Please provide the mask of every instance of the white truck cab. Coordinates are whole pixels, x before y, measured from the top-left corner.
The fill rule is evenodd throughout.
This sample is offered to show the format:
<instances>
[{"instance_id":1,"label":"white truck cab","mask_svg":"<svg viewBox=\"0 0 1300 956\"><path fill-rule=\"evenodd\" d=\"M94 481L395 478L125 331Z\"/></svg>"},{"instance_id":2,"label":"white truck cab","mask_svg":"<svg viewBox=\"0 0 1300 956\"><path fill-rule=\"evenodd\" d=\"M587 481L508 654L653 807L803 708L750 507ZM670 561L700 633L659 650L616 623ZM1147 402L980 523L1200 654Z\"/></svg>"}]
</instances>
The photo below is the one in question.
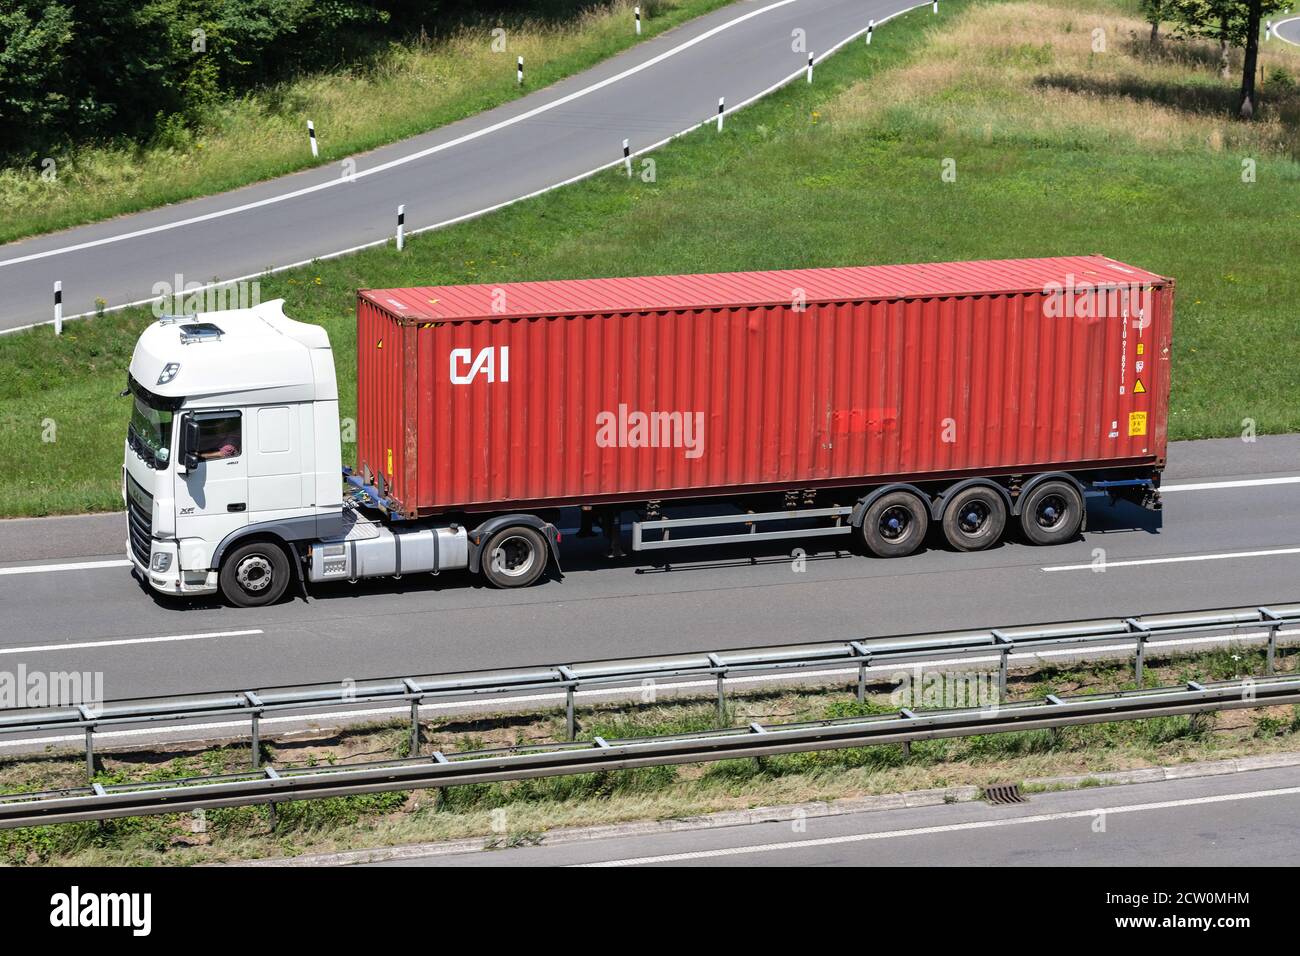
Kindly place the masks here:
<instances>
[{"instance_id":1,"label":"white truck cab","mask_svg":"<svg viewBox=\"0 0 1300 956\"><path fill-rule=\"evenodd\" d=\"M242 605L268 603L282 594L297 552L281 544L335 537L344 530L337 384L329 338L324 329L287 318L280 299L251 308L163 318L147 328L137 343L129 369L128 389L133 405L125 452L123 492L128 514L128 554L139 574L157 591L183 596L235 591Z\"/></svg>"}]
</instances>

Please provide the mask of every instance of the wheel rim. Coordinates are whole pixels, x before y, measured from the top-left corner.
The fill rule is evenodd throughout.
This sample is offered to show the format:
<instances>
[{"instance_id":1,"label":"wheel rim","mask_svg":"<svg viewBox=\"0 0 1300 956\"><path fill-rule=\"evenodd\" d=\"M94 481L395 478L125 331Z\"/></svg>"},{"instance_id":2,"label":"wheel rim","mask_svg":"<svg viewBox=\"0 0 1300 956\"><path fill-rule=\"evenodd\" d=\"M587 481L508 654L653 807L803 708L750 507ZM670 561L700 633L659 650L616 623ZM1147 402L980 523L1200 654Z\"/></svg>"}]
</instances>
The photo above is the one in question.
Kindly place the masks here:
<instances>
[{"instance_id":1,"label":"wheel rim","mask_svg":"<svg viewBox=\"0 0 1300 956\"><path fill-rule=\"evenodd\" d=\"M907 535L913 524L913 516L910 510L901 505L893 505L883 511L878 522L878 530L882 538L891 542L901 540Z\"/></svg>"},{"instance_id":2,"label":"wheel rim","mask_svg":"<svg viewBox=\"0 0 1300 956\"><path fill-rule=\"evenodd\" d=\"M958 522L960 530L966 535L977 535L987 527L992 512L987 502L976 499L967 503L961 510Z\"/></svg>"},{"instance_id":3,"label":"wheel rim","mask_svg":"<svg viewBox=\"0 0 1300 956\"><path fill-rule=\"evenodd\" d=\"M259 593L265 591L270 585L272 581L272 564L264 555L254 554L246 557L237 564L235 576L237 583L246 591L250 593Z\"/></svg>"},{"instance_id":4,"label":"wheel rim","mask_svg":"<svg viewBox=\"0 0 1300 956\"><path fill-rule=\"evenodd\" d=\"M1069 504L1062 494L1053 493L1047 495L1036 505L1035 518L1039 527L1045 530L1054 530L1063 524L1066 520L1069 508Z\"/></svg>"},{"instance_id":5,"label":"wheel rim","mask_svg":"<svg viewBox=\"0 0 1300 956\"><path fill-rule=\"evenodd\" d=\"M505 538L494 547L491 557L493 569L501 575L512 578L525 577L532 569L536 560L535 550L531 541L521 535L512 535Z\"/></svg>"}]
</instances>

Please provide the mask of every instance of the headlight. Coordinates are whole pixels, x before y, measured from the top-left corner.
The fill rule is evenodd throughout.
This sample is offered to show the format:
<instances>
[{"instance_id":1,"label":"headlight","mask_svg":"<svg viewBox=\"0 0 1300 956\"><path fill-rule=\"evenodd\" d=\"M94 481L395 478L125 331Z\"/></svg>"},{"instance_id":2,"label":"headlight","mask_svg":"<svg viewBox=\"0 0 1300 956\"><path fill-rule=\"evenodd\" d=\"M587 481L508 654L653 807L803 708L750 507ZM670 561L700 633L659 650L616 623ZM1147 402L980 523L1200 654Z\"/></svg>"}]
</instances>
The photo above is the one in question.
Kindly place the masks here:
<instances>
[{"instance_id":1,"label":"headlight","mask_svg":"<svg viewBox=\"0 0 1300 956\"><path fill-rule=\"evenodd\" d=\"M153 554L151 565L152 570L157 572L164 573L168 571L171 565L172 557L171 553L162 552Z\"/></svg>"},{"instance_id":2,"label":"headlight","mask_svg":"<svg viewBox=\"0 0 1300 956\"><path fill-rule=\"evenodd\" d=\"M179 363L171 362L173 363L167 363L159 376L157 380L157 385L164 385L172 381L178 372L180 367Z\"/></svg>"}]
</instances>

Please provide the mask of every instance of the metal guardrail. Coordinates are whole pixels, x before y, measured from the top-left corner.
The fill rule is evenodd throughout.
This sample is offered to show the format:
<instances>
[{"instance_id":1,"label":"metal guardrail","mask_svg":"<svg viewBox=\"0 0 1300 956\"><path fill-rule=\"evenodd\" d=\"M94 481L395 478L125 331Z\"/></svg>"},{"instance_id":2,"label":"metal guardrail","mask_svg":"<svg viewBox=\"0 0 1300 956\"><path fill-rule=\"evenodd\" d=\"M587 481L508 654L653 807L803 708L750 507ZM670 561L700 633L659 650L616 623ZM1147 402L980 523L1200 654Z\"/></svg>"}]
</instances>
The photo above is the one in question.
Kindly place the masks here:
<instances>
[{"instance_id":1,"label":"metal guardrail","mask_svg":"<svg viewBox=\"0 0 1300 956\"><path fill-rule=\"evenodd\" d=\"M1147 644L1192 634L1237 633L1252 629L1267 630L1267 674L1274 674L1278 632L1288 624L1300 625L1300 603L986 629L895 636L861 640L802 644L517 669L381 679L111 701L98 706L0 710L0 736L57 731L84 733L88 775L94 776L94 733L109 728L233 716L250 720L253 768L260 766L260 721L269 714L310 716L321 711L377 704L410 705L412 754L420 752L419 706L428 701L559 692L565 693L568 740L576 737L575 696L579 688L632 686L674 678L715 678L720 725L725 712L725 680L745 675L774 674L839 664L858 668L857 699L864 700L869 666L995 653L999 659L999 696L1005 699L1010 656L1054 648L1133 644L1136 682L1141 686Z\"/></svg>"},{"instance_id":2,"label":"metal guardrail","mask_svg":"<svg viewBox=\"0 0 1300 956\"><path fill-rule=\"evenodd\" d=\"M765 725L688 735L593 741L429 756L396 761L282 770L267 767L260 771L135 784L101 785L40 793L0 795L0 828L71 822L296 800L524 779L587 772L734 759L935 739L1234 709L1300 703L1300 676L1240 680L1101 695L1055 697L990 707L921 712L903 710L886 716L849 718L807 723Z\"/></svg>"}]
</instances>

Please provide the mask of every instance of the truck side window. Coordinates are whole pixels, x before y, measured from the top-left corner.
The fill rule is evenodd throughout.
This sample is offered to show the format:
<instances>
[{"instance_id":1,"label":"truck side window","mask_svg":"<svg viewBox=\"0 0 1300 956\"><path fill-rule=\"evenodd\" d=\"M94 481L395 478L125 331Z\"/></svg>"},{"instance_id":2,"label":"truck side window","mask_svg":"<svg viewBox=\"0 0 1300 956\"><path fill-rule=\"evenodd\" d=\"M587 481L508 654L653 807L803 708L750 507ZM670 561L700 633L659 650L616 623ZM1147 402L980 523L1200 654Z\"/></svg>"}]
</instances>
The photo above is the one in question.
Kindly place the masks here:
<instances>
[{"instance_id":1,"label":"truck side window","mask_svg":"<svg viewBox=\"0 0 1300 956\"><path fill-rule=\"evenodd\" d=\"M235 458L241 454L241 415L237 412L211 417L199 418L199 440L198 455L201 460L209 460Z\"/></svg>"}]
</instances>

